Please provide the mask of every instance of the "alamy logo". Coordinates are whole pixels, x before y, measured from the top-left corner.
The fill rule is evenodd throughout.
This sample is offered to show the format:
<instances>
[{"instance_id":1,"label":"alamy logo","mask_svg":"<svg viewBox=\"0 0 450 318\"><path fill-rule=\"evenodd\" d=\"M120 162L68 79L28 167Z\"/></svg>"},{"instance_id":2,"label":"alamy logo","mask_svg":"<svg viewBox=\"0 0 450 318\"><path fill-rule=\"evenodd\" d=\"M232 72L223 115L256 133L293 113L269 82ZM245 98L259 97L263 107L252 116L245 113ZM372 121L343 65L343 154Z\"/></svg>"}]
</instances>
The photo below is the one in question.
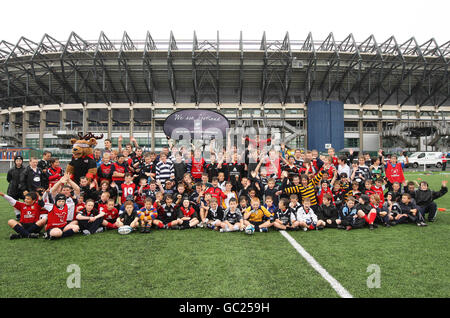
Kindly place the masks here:
<instances>
[{"instance_id":1,"label":"alamy logo","mask_svg":"<svg viewBox=\"0 0 450 318\"><path fill-rule=\"evenodd\" d=\"M372 273L368 276L367 281L367 287L370 288L381 288L381 271L380 266L375 264L372 264L368 266L366 271L369 273Z\"/></svg>"},{"instance_id":2,"label":"alamy logo","mask_svg":"<svg viewBox=\"0 0 450 318\"><path fill-rule=\"evenodd\" d=\"M67 270L65 270L69 273L72 273L67 279L66 281L67 287L71 289L74 288L81 288L81 270L79 266L75 264L70 264L67 268Z\"/></svg>"}]
</instances>

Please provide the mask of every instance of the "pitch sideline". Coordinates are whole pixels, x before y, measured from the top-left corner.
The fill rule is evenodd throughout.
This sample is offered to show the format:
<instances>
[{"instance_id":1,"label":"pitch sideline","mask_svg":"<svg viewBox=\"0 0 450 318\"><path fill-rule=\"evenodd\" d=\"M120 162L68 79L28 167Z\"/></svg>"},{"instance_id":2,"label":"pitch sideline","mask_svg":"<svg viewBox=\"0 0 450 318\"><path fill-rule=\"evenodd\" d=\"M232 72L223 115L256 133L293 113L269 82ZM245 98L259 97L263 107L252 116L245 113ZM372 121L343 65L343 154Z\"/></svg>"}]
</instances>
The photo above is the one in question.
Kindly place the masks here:
<instances>
[{"instance_id":1,"label":"pitch sideline","mask_svg":"<svg viewBox=\"0 0 450 318\"><path fill-rule=\"evenodd\" d=\"M341 298L353 298L353 296L333 277L305 250L296 240L285 231L281 230L283 231L279 231L289 242L306 261L325 279L338 294Z\"/></svg>"}]
</instances>

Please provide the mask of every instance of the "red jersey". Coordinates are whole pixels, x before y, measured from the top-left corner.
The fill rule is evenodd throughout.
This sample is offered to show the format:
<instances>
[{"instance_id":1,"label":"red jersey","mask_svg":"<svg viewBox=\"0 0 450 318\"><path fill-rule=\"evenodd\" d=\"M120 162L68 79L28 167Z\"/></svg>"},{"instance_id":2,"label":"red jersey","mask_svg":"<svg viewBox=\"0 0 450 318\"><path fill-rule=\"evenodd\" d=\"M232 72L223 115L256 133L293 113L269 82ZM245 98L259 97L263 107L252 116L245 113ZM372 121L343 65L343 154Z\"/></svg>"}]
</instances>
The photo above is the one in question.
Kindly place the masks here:
<instances>
[{"instance_id":1,"label":"red jersey","mask_svg":"<svg viewBox=\"0 0 450 318\"><path fill-rule=\"evenodd\" d=\"M20 220L19 222L23 224L30 223L34 223L38 221L41 214L41 207L37 202L31 205L26 205L26 204L22 202L16 201L15 205L14 203L14 208L20 211Z\"/></svg>"},{"instance_id":2,"label":"red jersey","mask_svg":"<svg viewBox=\"0 0 450 318\"><path fill-rule=\"evenodd\" d=\"M389 162L388 162L386 166L386 176L388 180L392 183L396 182L403 183L405 179L404 174L403 176L403 171L401 163L396 162L395 167Z\"/></svg>"},{"instance_id":3,"label":"red jersey","mask_svg":"<svg viewBox=\"0 0 450 318\"><path fill-rule=\"evenodd\" d=\"M191 170L191 174L194 179L201 179L202 174L204 170L205 162L204 158L201 158L201 159L197 161L195 157L192 157L192 163Z\"/></svg>"},{"instance_id":4,"label":"red jersey","mask_svg":"<svg viewBox=\"0 0 450 318\"><path fill-rule=\"evenodd\" d=\"M338 158L336 157L332 157L332 163L337 169L338 165Z\"/></svg>"},{"instance_id":5,"label":"red jersey","mask_svg":"<svg viewBox=\"0 0 450 318\"><path fill-rule=\"evenodd\" d=\"M213 188L215 187L210 187L204 192L206 193L210 193L212 197L217 199L218 205L221 206L222 204L222 200L227 198L227 197L219 187Z\"/></svg>"},{"instance_id":6,"label":"red jersey","mask_svg":"<svg viewBox=\"0 0 450 318\"><path fill-rule=\"evenodd\" d=\"M67 225L68 207L66 203L63 208L59 209L56 205L53 205L53 207L50 212L48 212L47 224L45 229L46 231L50 229L57 228L62 228Z\"/></svg>"},{"instance_id":7,"label":"red jersey","mask_svg":"<svg viewBox=\"0 0 450 318\"><path fill-rule=\"evenodd\" d=\"M318 203L320 206L323 202L323 197L325 193L327 193L331 195L332 200L332 204L334 204L334 196L332 191L329 187L327 190L328 191L323 191L323 189L321 189L319 194L317 195Z\"/></svg>"},{"instance_id":8,"label":"red jersey","mask_svg":"<svg viewBox=\"0 0 450 318\"><path fill-rule=\"evenodd\" d=\"M326 172L328 173L328 177L327 180L332 180L334 176L334 172L336 171L336 167L333 165L331 165L329 169Z\"/></svg>"},{"instance_id":9,"label":"red jersey","mask_svg":"<svg viewBox=\"0 0 450 318\"><path fill-rule=\"evenodd\" d=\"M183 217L192 217L192 216L195 212L194 208L193 207L189 207L189 209L187 212L186 210L183 206L179 208L181 209L179 210L183 213Z\"/></svg>"},{"instance_id":10,"label":"red jersey","mask_svg":"<svg viewBox=\"0 0 450 318\"><path fill-rule=\"evenodd\" d=\"M275 174L279 180L280 176L281 178L281 171L280 160L279 158L275 158L273 161L273 165L270 159L268 158L266 163L265 164L266 169L268 177L269 176Z\"/></svg>"},{"instance_id":11,"label":"red jersey","mask_svg":"<svg viewBox=\"0 0 450 318\"><path fill-rule=\"evenodd\" d=\"M63 175L61 167L54 168L50 167L47 171L49 178L48 176L49 184L50 188L54 186L62 177Z\"/></svg>"},{"instance_id":12,"label":"red jersey","mask_svg":"<svg viewBox=\"0 0 450 318\"><path fill-rule=\"evenodd\" d=\"M148 184L143 187L142 188L142 193L139 193L140 186L138 189L138 191L136 195L136 199L135 201L139 206L143 206L144 204L144 202L147 196L147 192L150 188L150 184L149 186Z\"/></svg>"},{"instance_id":13,"label":"red jersey","mask_svg":"<svg viewBox=\"0 0 450 318\"><path fill-rule=\"evenodd\" d=\"M129 195L133 195L134 196L136 188L136 184L134 183L130 183L132 184L121 184L122 194L122 198L121 196L122 201L120 202L124 203L126 201L126 197Z\"/></svg>"},{"instance_id":14,"label":"red jersey","mask_svg":"<svg viewBox=\"0 0 450 318\"><path fill-rule=\"evenodd\" d=\"M112 178L112 164L110 163L107 164L103 163L99 166L98 172L97 174L99 179L99 183L100 183L105 180L108 180L111 184Z\"/></svg>"},{"instance_id":15,"label":"red jersey","mask_svg":"<svg viewBox=\"0 0 450 318\"><path fill-rule=\"evenodd\" d=\"M371 189L375 193L379 195L380 199L380 205L382 206L384 203L384 194L383 189L382 187L378 188L376 186L372 186Z\"/></svg>"},{"instance_id":16,"label":"red jersey","mask_svg":"<svg viewBox=\"0 0 450 318\"><path fill-rule=\"evenodd\" d=\"M99 213L104 212L105 214L104 219L109 221L113 221L117 219L119 215L118 209L114 208L112 210L108 210L106 207L102 210L99 210ZM100 205L99 206L100 208Z\"/></svg>"},{"instance_id":17,"label":"red jersey","mask_svg":"<svg viewBox=\"0 0 450 318\"><path fill-rule=\"evenodd\" d=\"M115 171L119 173L127 173L128 171L128 166L126 162L120 164L117 162L116 162L112 164L113 173ZM112 181L124 181L124 177L112 177Z\"/></svg>"},{"instance_id":18,"label":"red jersey","mask_svg":"<svg viewBox=\"0 0 450 318\"><path fill-rule=\"evenodd\" d=\"M85 209L86 206L84 202L82 203L78 203L75 207L75 214L76 214L82 210Z\"/></svg>"}]
</instances>

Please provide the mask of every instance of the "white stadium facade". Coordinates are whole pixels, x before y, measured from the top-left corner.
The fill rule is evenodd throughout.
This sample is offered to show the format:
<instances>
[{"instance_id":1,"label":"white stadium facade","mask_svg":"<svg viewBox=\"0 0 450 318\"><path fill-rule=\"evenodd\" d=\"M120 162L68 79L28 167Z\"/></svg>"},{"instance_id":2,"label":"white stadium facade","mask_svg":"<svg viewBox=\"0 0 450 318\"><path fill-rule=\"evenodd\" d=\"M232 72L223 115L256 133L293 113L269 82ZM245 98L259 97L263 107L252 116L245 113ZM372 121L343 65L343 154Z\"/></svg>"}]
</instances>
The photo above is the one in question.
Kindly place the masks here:
<instances>
[{"instance_id":1,"label":"white stadium facade","mask_svg":"<svg viewBox=\"0 0 450 318\"><path fill-rule=\"evenodd\" d=\"M315 41L311 33L303 40L290 40L288 32L278 40L269 40L264 33L261 40L244 40L241 32L240 38L232 40L218 38L207 40L198 39L196 33L190 40L177 40L171 32L167 40L154 40L148 31L144 40L134 40L125 32L121 40L111 40L102 32L97 40L86 40L72 32L66 41L58 41L46 33L38 43L23 37L16 43L0 42L0 107L1 143L10 147L28 147L70 153L69 139L79 132L102 133L116 145L120 134L126 140L132 134L141 146L157 151L168 142L162 128L165 118L173 112L182 109L208 109L223 113L229 120L231 127L239 126L268 127L279 133L289 146L297 148L309 148L307 134L317 133L308 118L312 101L340 101L343 105L343 148L377 152L378 148L448 151L450 131L450 82L449 77L450 41L440 45L433 38L421 45L413 38L399 44L394 37L381 41L372 36L358 43L351 34L344 39L336 39L331 33L325 40Z\"/></svg>"}]
</instances>

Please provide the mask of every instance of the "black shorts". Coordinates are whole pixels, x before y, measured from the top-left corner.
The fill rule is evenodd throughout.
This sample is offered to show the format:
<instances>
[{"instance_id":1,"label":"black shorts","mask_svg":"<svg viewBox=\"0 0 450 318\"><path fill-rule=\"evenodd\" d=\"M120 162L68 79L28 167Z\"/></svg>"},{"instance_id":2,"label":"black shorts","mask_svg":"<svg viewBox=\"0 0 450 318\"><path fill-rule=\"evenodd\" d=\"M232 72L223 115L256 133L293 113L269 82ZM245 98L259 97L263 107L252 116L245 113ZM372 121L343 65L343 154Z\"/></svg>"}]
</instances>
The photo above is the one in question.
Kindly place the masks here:
<instances>
[{"instance_id":1,"label":"black shorts","mask_svg":"<svg viewBox=\"0 0 450 318\"><path fill-rule=\"evenodd\" d=\"M36 223L21 223L24 229L28 231L29 231L29 227L30 228ZM40 233L41 229L41 227L39 227L37 228L30 233Z\"/></svg>"},{"instance_id":2,"label":"black shorts","mask_svg":"<svg viewBox=\"0 0 450 318\"><path fill-rule=\"evenodd\" d=\"M112 224L112 225L116 223L117 218L113 219L103 219L105 220L111 224Z\"/></svg>"},{"instance_id":3,"label":"black shorts","mask_svg":"<svg viewBox=\"0 0 450 318\"><path fill-rule=\"evenodd\" d=\"M155 219L158 220L164 224L165 225L167 225L171 222L175 220L172 219Z\"/></svg>"},{"instance_id":4,"label":"black shorts","mask_svg":"<svg viewBox=\"0 0 450 318\"><path fill-rule=\"evenodd\" d=\"M266 223L262 221L260 222L252 221L248 221L253 225L254 225L256 231L260 230L259 229L259 226L264 223Z\"/></svg>"}]
</instances>

